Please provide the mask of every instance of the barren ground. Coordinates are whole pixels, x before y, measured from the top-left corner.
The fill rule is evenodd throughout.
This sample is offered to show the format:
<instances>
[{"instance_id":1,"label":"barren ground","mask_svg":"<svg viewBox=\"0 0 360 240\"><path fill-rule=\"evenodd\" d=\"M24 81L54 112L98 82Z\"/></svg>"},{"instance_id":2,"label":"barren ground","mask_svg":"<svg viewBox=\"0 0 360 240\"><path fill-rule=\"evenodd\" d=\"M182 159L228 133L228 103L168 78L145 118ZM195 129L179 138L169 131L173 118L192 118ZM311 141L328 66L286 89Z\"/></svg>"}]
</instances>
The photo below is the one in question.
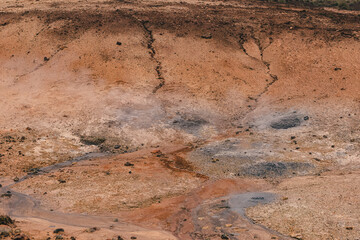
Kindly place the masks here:
<instances>
[{"instance_id":1,"label":"barren ground","mask_svg":"<svg viewBox=\"0 0 360 240\"><path fill-rule=\"evenodd\" d=\"M356 1L351 1L352 11L301 4L296 1L285 4L261 1L199 1L55 0L20 0L0 2L0 154L1 212L16 220L11 224L0 219L1 238L8 239L285 239L360 239L359 211L360 155L360 40L360 17ZM276 194L275 201L246 208L246 203L235 203L242 208L238 212L231 208L234 199L246 199L242 194L255 192L260 196L245 201L261 202L263 192Z\"/></svg>"}]
</instances>

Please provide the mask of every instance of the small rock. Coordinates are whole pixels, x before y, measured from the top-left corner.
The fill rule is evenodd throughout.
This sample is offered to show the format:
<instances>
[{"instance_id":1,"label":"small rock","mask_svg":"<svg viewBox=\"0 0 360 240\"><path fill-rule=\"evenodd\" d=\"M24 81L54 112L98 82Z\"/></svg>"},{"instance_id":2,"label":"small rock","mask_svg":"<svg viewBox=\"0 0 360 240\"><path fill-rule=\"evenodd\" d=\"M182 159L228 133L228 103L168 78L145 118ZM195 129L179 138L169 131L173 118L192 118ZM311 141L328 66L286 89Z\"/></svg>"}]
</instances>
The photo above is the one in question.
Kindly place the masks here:
<instances>
[{"instance_id":1,"label":"small rock","mask_svg":"<svg viewBox=\"0 0 360 240\"><path fill-rule=\"evenodd\" d=\"M229 239L224 233L222 236L221 234L221 239Z\"/></svg>"},{"instance_id":2,"label":"small rock","mask_svg":"<svg viewBox=\"0 0 360 240\"><path fill-rule=\"evenodd\" d=\"M123 165L126 166L133 166L135 165L129 162L127 162Z\"/></svg>"},{"instance_id":3,"label":"small rock","mask_svg":"<svg viewBox=\"0 0 360 240\"><path fill-rule=\"evenodd\" d=\"M9 192L2 194L1 197L8 197L8 198L12 197L12 193L10 192Z\"/></svg>"},{"instance_id":4,"label":"small rock","mask_svg":"<svg viewBox=\"0 0 360 240\"><path fill-rule=\"evenodd\" d=\"M123 44L121 42L117 41L116 45L121 46Z\"/></svg>"},{"instance_id":5,"label":"small rock","mask_svg":"<svg viewBox=\"0 0 360 240\"><path fill-rule=\"evenodd\" d=\"M44 61L46 62L50 60L48 57L44 57Z\"/></svg>"},{"instance_id":6,"label":"small rock","mask_svg":"<svg viewBox=\"0 0 360 240\"><path fill-rule=\"evenodd\" d=\"M61 179L57 180L60 182L58 183L66 183L66 180Z\"/></svg>"},{"instance_id":7,"label":"small rock","mask_svg":"<svg viewBox=\"0 0 360 240\"><path fill-rule=\"evenodd\" d=\"M211 39L212 38L212 34L210 33L209 33L202 35L201 38L206 39Z\"/></svg>"},{"instance_id":8,"label":"small rock","mask_svg":"<svg viewBox=\"0 0 360 240\"><path fill-rule=\"evenodd\" d=\"M353 230L353 227L349 226L348 227L347 225L346 230Z\"/></svg>"},{"instance_id":9,"label":"small rock","mask_svg":"<svg viewBox=\"0 0 360 240\"><path fill-rule=\"evenodd\" d=\"M137 239L137 237L133 236L132 235L131 239Z\"/></svg>"},{"instance_id":10,"label":"small rock","mask_svg":"<svg viewBox=\"0 0 360 240\"><path fill-rule=\"evenodd\" d=\"M17 178L16 176L13 180L14 182L18 182L19 180L18 176Z\"/></svg>"},{"instance_id":11,"label":"small rock","mask_svg":"<svg viewBox=\"0 0 360 240\"><path fill-rule=\"evenodd\" d=\"M76 238L72 236L71 235L70 240L76 240Z\"/></svg>"},{"instance_id":12,"label":"small rock","mask_svg":"<svg viewBox=\"0 0 360 240\"><path fill-rule=\"evenodd\" d=\"M96 227L94 227L87 229L86 232L92 233L96 231L100 230L100 229Z\"/></svg>"},{"instance_id":13,"label":"small rock","mask_svg":"<svg viewBox=\"0 0 360 240\"><path fill-rule=\"evenodd\" d=\"M0 225L6 225L8 226L14 224L14 220L9 217L10 216L5 215L1 215L0 218Z\"/></svg>"},{"instance_id":14,"label":"small rock","mask_svg":"<svg viewBox=\"0 0 360 240\"><path fill-rule=\"evenodd\" d=\"M114 149L118 149L122 146L119 145L116 145L115 144Z\"/></svg>"},{"instance_id":15,"label":"small rock","mask_svg":"<svg viewBox=\"0 0 360 240\"><path fill-rule=\"evenodd\" d=\"M305 116L304 119L305 121L309 120L309 116Z\"/></svg>"},{"instance_id":16,"label":"small rock","mask_svg":"<svg viewBox=\"0 0 360 240\"><path fill-rule=\"evenodd\" d=\"M62 236L63 235L57 235L55 239L57 240L64 239Z\"/></svg>"},{"instance_id":17,"label":"small rock","mask_svg":"<svg viewBox=\"0 0 360 240\"><path fill-rule=\"evenodd\" d=\"M115 217L114 222L118 222L119 221L117 217L116 219Z\"/></svg>"},{"instance_id":18,"label":"small rock","mask_svg":"<svg viewBox=\"0 0 360 240\"><path fill-rule=\"evenodd\" d=\"M339 67L334 68L335 71L338 71L342 69Z\"/></svg>"},{"instance_id":19,"label":"small rock","mask_svg":"<svg viewBox=\"0 0 360 240\"><path fill-rule=\"evenodd\" d=\"M57 229L56 229L52 232L56 234L59 233L64 232L64 229L63 228L59 228Z\"/></svg>"}]
</instances>

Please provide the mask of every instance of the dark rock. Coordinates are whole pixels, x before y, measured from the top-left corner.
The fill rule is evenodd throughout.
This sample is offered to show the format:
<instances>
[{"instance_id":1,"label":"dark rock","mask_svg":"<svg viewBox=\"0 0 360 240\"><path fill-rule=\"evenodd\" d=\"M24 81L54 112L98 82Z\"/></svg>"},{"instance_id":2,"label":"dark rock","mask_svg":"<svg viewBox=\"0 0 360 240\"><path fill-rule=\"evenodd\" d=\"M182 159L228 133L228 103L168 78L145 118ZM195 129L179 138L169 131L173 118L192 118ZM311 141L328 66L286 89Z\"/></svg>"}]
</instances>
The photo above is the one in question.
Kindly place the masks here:
<instances>
[{"instance_id":1,"label":"dark rock","mask_svg":"<svg viewBox=\"0 0 360 240\"><path fill-rule=\"evenodd\" d=\"M8 198L12 197L12 193L5 193L0 196L2 197L8 197Z\"/></svg>"},{"instance_id":2,"label":"dark rock","mask_svg":"<svg viewBox=\"0 0 360 240\"><path fill-rule=\"evenodd\" d=\"M338 71L342 69L339 67L334 68L335 71Z\"/></svg>"},{"instance_id":3,"label":"dark rock","mask_svg":"<svg viewBox=\"0 0 360 240\"><path fill-rule=\"evenodd\" d=\"M44 57L44 61L46 62L50 60L50 58L46 57Z\"/></svg>"},{"instance_id":4,"label":"dark rock","mask_svg":"<svg viewBox=\"0 0 360 240\"><path fill-rule=\"evenodd\" d=\"M123 165L126 166L133 166L135 165L129 162L127 162Z\"/></svg>"},{"instance_id":5,"label":"dark rock","mask_svg":"<svg viewBox=\"0 0 360 240\"><path fill-rule=\"evenodd\" d=\"M114 149L118 149L122 146L119 145L116 145L115 144Z\"/></svg>"},{"instance_id":6,"label":"dark rock","mask_svg":"<svg viewBox=\"0 0 360 240\"><path fill-rule=\"evenodd\" d=\"M201 38L206 39L211 39L212 38L212 34L210 33L206 34L205 34L201 36Z\"/></svg>"},{"instance_id":7,"label":"dark rock","mask_svg":"<svg viewBox=\"0 0 360 240\"><path fill-rule=\"evenodd\" d=\"M305 116L304 119L305 121L309 120L309 116Z\"/></svg>"},{"instance_id":8,"label":"dark rock","mask_svg":"<svg viewBox=\"0 0 360 240\"><path fill-rule=\"evenodd\" d=\"M59 228L57 229L56 229L52 232L56 234L59 233L64 232L64 229L63 228Z\"/></svg>"},{"instance_id":9,"label":"dark rock","mask_svg":"<svg viewBox=\"0 0 360 240\"><path fill-rule=\"evenodd\" d=\"M221 239L226 239L226 240L230 238L228 237L224 234L222 234L221 237Z\"/></svg>"},{"instance_id":10,"label":"dark rock","mask_svg":"<svg viewBox=\"0 0 360 240\"><path fill-rule=\"evenodd\" d=\"M121 46L123 44L121 42L117 41L116 45Z\"/></svg>"},{"instance_id":11,"label":"dark rock","mask_svg":"<svg viewBox=\"0 0 360 240\"><path fill-rule=\"evenodd\" d=\"M63 235L58 235L54 238L57 240L65 239L61 236Z\"/></svg>"},{"instance_id":12,"label":"dark rock","mask_svg":"<svg viewBox=\"0 0 360 240\"><path fill-rule=\"evenodd\" d=\"M296 138L295 136L291 136L291 140L292 140Z\"/></svg>"},{"instance_id":13,"label":"dark rock","mask_svg":"<svg viewBox=\"0 0 360 240\"><path fill-rule=\"evenodd\" d=\"M76 238L72 236L71 235L70 240L76 240Z\"/></svg>"},{"instance_id":14,"label":"dark rock","mask_svg":"<svg viewBox=\"0 0 360 240\"><path fill-rule=\"evenodd\" d=\"M132 235L131 239L137 239L137 237L133 236Z\"/></svg>"},{"instance_id":15,"label":"dark rock","mask_svg":"<svg viewBox=\"0 0 360 240\"><path fill-rule=\"evenodd\" d=\"M60 182L58 183L66 183L66 180L61 179L57 180Z\"/></svg>"},{"instance_id":16,"label":"dark rock","mask_svg":"<svg viewBox=\"0 0 360 240\"><path fill-rule=\"evenodd\" d=\"M264 197L253 197L250 199L259 200L264 200Z\"/></svg>"},{"instance_id":17,"label":"dark rock","mask_svg":"<svg viewBox=\"0 0 360 240\"><path fill-rule=\"evenodd\" d=\"M10 225L14 224L14 220L12 220L9 216L5 215L1 215L0 218L0 225L6 225L10 226Z\"/></svg>"},{"instance_id":18,"label":"dark rock","mask_svg":"<svg viewBox=\"0 0 360 240\"><path fill-rule=\"evenodd\" d=\"M19 180L18 176L17 178L16 176L13 180L14 182L18 182Z\"/></svg>"},{"instance_id":19,"label":"dark rock","mask_svg":"<svg viewBox=\"0 0 360 240\"><path fill-rule=\"evenodd\" d=\"M125 240L120 236L119 237L118 235L117 240Z\"/></svg>"}]
</instances>

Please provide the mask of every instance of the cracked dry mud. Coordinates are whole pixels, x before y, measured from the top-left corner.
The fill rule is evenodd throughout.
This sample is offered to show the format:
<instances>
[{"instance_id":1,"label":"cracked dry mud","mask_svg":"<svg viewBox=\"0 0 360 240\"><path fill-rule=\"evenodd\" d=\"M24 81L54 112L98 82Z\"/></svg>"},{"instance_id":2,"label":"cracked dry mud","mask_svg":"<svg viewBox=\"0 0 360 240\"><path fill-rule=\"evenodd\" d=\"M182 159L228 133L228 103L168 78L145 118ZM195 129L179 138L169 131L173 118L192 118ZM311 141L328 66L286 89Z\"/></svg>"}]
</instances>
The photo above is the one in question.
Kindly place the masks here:
<instances>
[{"instance_id":1,"label":"cracked dry mud","mask_svg":"<svg viewBox=\"0 0 360 240\"><path fill-rule=\"evenodd\" d=\"M356 239L360 238L359 210L360 84L360 12L311 5L300 1L290 1L286 4L261 1L193 1L44 0L40 1L20 0L0 2L0 214L9 215L15 222L1 217L0 239L286 239Z\"/></svg>"}]
</instances>

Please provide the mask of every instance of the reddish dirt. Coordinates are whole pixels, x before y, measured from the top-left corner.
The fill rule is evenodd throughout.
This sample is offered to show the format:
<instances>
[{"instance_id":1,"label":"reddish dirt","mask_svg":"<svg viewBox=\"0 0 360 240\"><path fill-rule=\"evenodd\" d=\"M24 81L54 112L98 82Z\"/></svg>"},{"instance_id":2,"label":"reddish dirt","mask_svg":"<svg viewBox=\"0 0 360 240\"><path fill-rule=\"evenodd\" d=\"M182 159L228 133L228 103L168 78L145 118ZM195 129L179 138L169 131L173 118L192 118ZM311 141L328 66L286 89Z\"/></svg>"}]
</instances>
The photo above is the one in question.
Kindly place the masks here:
<instances>
[{"instance_id":1,"label":"reddish dirt","mask_svg":"<svg viewBox=\"0 0 360 240\"><path fill-rule=\"evenodd\" d=\"M360 137L359 121L360 61L360 17L358 12L260 1L186 1L48 0L39 1L20 0L0 2L0 141L1 211L16 219L9 238L20 232L34 239L53 239L60 234L65 239L114 239L135 237L142 239L283 239L291 237L300 239L355 238L359 233L356 199L352 197L358 180ZM231 194L271 190L281 196L274 203L248 209L248 220L235 213L227 204ZM41 168L64 162L90 152L103 153L107 156L85 160L45 173ZM54 227L64 227L65 233L53 234ZM332 208L344 210L333 215Z\"/></svg>"}]
</instances>

